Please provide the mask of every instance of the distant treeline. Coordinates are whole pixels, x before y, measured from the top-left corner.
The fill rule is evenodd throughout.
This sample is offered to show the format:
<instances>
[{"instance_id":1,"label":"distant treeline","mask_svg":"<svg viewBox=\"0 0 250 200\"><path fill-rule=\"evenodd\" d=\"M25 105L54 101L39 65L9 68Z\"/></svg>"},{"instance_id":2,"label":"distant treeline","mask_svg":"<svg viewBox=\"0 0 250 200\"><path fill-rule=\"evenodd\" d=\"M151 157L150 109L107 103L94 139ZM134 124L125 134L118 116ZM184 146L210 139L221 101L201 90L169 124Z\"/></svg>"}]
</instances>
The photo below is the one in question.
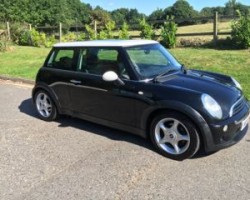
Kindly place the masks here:
<instances>
[{"instance_id":1,"label":"distant treeline","mask_svg":"<svg viewBox=\"0 0 250 200\"><path fill-rule=\"evenodd\" d=\"M250 6L244 5L234 0L229 0L224 7L205 7L199 12L194 9L186 0L178 0L171 6L164 9L158 9L152 12L149 16L139 13L137 9L132 9L122 8L114 10L110 12L107 11L98 6L94 8L90 5L80 1L80 0L7 0L0 0L0 21L5 22L14 22L29 23L35 26L44 26L48 25L51 26L58 25L60 22L67 26L78 25L80 26L93 23L93 21L97 21L101 25L105 25L108 21L113 20L117 25L121 25L125 22L130 25L138 24L141 19L144 18L152 23L152 25L157 25L157 21L161 20L165 20L167 16L174 16L175 19L184 19L200 17L209 17L213 15L215 11L222 15L226 15L235 16L238 9L243 15L250 14ZM193 23L183 21L183 25Z\"/></svg>"}]
</instances>

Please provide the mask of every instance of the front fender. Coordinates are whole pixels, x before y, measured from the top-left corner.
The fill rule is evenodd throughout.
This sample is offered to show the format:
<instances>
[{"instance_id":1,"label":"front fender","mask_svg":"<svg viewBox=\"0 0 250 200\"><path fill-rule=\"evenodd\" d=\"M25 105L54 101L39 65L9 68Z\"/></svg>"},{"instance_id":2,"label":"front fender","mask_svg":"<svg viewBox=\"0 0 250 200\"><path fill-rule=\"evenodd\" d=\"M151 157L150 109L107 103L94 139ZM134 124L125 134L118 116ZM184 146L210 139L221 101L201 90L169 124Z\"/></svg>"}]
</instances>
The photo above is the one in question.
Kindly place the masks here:
<instances>
[{"instance_id":1,"label":"front fender","mask_svg":"<svg viewBox=\"0 0 250 200\"><path fill-rule=\"evenodd\" d=\"M148 130L148 126L149 127L152 120L155 116L159 112L166 110L170 110L174 112L175 111L185 115L197 126L201 135L205 149L209 146L213 144L213 139L211 131L207 123L200 113L191 107L181 102L168 100L163 100L165 101L160 101L156 103L157 104L153 106L148 108L143 114L141 121L141 128L145 130Z\"/></svg>"}]
</instances>

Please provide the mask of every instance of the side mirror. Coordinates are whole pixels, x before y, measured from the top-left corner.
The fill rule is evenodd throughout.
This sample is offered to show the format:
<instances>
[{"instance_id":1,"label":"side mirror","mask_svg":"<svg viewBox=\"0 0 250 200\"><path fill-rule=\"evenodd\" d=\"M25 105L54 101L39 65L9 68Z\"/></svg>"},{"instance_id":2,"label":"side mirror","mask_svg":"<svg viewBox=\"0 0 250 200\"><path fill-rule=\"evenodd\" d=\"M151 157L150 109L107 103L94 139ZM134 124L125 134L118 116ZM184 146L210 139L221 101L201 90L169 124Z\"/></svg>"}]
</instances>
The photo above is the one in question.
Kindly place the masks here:
<instances>
[{"instance_id":1,"label":"side mirror","mask_svg":"<svg viewBox=\"0 0 250 200\"><path fill-rule=\"evenodd\" d=\"M118 79L118 75L114 72L112 71L108 71L104 73L102 77L104 81L111 82L116 81Z\"/></svg>"},{"instance_id":2,"label":"side mirror","mask_svg":"<svg viewBox=\"0 0 250 200\"><path fill-rule=\"evenodd\" d=\"M114 71L108 71L104 73L102 77L104 81L109 82L116 82L120 85L124 85L124 83L118 76Z\"/></svg>"}]
</instances>

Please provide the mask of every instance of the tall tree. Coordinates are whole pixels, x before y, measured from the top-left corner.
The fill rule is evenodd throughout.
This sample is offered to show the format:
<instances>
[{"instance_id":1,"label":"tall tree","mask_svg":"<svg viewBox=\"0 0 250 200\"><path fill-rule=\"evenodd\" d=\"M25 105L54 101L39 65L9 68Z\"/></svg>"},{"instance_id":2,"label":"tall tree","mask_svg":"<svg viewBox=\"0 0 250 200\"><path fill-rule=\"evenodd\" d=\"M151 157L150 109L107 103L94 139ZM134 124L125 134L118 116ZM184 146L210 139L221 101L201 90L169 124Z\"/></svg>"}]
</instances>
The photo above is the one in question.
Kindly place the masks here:
<instances>
[{"instance_id":1,"label":"tall tree","mask_svg":"<svg viewBox=\"0 0 250 200\"><path fill-rule=\"evenodd\" d=\"M44 24L52 25L56 25L60 22L65 24L69 24L73 23L78 18L80 22L88 23L90 20L89 14L92 8L88 5L83 3L79 0L20 0L16 1L4 0L0 0L0 10L1 10L0 14L1 20L5 21L16 22L25 22L30 23L34 25L46 25Z\"/></svg>"},{"instance_id":2,"label":"tall tree","mask_svg":"<svg viewBox=\"0 0 250 200\"><path fill-rule=\"evenodd\" d=\"M225 14L228 15L235 15L236 13L237 5L237 1L235 0L229 0L225 5Z\"/></svg>"},{"instance_id":3,"label":"tall tree","mask_svg":"<svg viewBox=\"0 0 250 200\"><path fill-rule=\"evenodd\" d=\"M208 17L213 16L216 10L220 15L223 15L225 11L224 12L224 7L220 7L220 6L218 7L206 7L201 10L200 13L201 16Z\"/></svg>"},{"instance_id":4,"label":"tall tree","mask_svg":"<svg viewBox=\"0 0 250 200\"><path fill-rule=\"evenodd\" d=\"M192 6L185 0L177 0L173 5L171 8L171 12L175 17L177 19L190 18L198 16L198 12L194 10Z\"/></svg>"},{"instance_id":5,"label":"tall tree","mask_svg":"<svg viewBox=\"0 0 250 200\"><path fill-rule=\"evenodd\" d=\"M117 9L111 12L111 16L113 20L114 20L116 24L121 25L125 22L128 23L127 16L128 16L130 11L128 10L130 9L124 8L119 8L121 9Z\"/></svg>"},{"instance_id":6,"label":"tall tree","mask_svg":"<svg viewBox=\"0 0 250 200\"><path fill-rule=\"evenodd\" d=\"M158 9L154 11L149 15L148 20L150 21L154 21L161 20L165 19L165 13L163 9Z\"/></svg>"},{"instance_id":7,"label":"tall tree","mask_svg":"<svg viewBox=\"0 0 250 200\"><path fill-rule=\"evenodd\" d=\"M111 19L111 15L107 11L103 9L99 6L98 6L91 12L91 16L92 20L94 20L98 22L99 24L100 25L104 27Z\"/></svg>"},{"instance_id":8,"label":"tall tree","mask_svg":"<svg viewBox=\"0 0 250 200\"><path fill-rule=\"evenodd\" d=\"M225 8L224 13L226 15L231 15L235 16L237 14L237 10L241 12L244 16L245 15L249 14L249 11L250 7L247 6L240 3L235 0L230 0L225 4Z\"/></svg>"}]
</instances>

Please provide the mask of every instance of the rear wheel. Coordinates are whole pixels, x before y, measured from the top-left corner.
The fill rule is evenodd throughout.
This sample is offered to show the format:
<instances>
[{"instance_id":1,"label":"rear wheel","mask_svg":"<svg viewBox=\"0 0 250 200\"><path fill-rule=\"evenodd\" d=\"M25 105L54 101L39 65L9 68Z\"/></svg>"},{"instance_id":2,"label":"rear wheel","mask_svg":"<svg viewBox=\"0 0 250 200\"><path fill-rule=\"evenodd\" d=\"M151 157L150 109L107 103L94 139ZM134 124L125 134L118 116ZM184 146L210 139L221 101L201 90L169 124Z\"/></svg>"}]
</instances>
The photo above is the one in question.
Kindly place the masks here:
<instances>
[{"instance_id":1,"label":"rear wheel","mask_svg":"<svg viewBox=\"0 0 250 200\"><path fill-rule=\"evenodd\" d=\"M42 90L39 90L35 95L35 103L36 109L38 113L40 118L46 121L52 121L56 119L57 115L57 110L55 105L52 99L48 93Z\"/></svg>"},{"instance_id":2,"label":"rear wheel","mask_svg":"<svg viewBox=\"0 0 250 200\"><path fill-rule=\"evenodd\" d=\"M183 160L192 157L198 150L200 146L200 139L197 128L195 126L187 117L178 113L169 112L167 113L161 114L154 118L151 125L150 135L152 142L159 152L163 155L169 158L176 160Z\"/></svg>"}]
</instances>

